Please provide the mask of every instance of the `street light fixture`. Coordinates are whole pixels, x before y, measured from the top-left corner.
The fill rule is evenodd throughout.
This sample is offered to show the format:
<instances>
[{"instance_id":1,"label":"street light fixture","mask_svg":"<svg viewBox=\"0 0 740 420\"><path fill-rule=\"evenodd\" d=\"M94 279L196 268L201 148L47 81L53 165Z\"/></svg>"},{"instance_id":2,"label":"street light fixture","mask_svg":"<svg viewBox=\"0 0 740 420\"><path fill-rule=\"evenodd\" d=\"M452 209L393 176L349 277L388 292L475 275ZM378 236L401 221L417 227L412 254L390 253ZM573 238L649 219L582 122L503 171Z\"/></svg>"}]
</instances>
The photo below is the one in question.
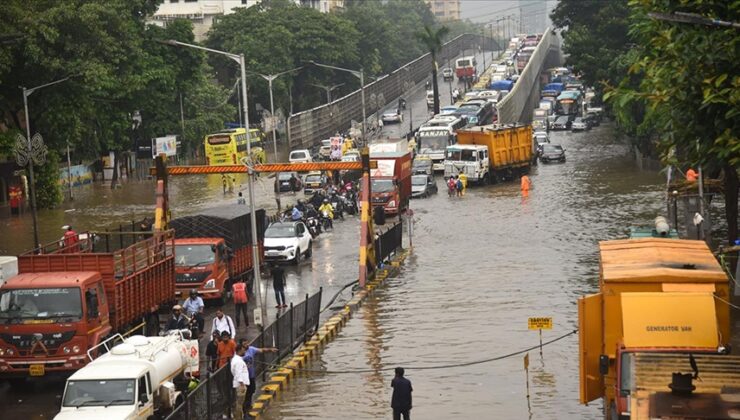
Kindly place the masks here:
<instances>
[{"instance_id":1,"label":"street light fixture","mask_svg":"<svg viewBox=\"0 0 740 420\"><path fill-rule=\"evenodd\" d=\"M34 248L40 247L38 231L36 200L33 165L36 163L41 164L45 159L46 149L39 134L31 138L30 122L27 98L37 90L69 80L69 76L65 78L28 89L22 86L23 95L26 131L26 139L22 139L22 135L18 135L18 146L22 146L16 148L17 156L17 160L20 166L24 166L22 161L27 160L29 176L29 190L31 201L32 220L33 226L34 244ZM37 150L34 150L33 141L38 142ZM20 144L22 140L25 140L25 145ZM41 156L38 155L40 151Z\"/></svg>"},{"instance_id":2,"label":"street light fixture","mask_svg":"<svg viewBox=\"0 0 740 420\"><path fill-rule=\"evenodd\" d=\"M277 153L276 136L276 126L274 118L274 110L272 82L278 77L285 74L299 70L303 68L303 66L298 67L278 73L277 74L267 75L255 72L249 72L257 75L268 81L269 88L270 94L270 109L272 121L271 128L272 126L272 134L274 151L274 155L275 163L279 162L278 161Z\"/></svg>"},{"instance_id":3,"label":"street light fixture","mask_svg":"<svg viewBox=\"0 0 740 420\"><path fill-rule=\"evenodd\" d=\"M335 66L318 63L312 60L307 62L320 67L321 67L347 72L359 78L361 86L361 92L362 114L363 118L361 128L362 126L362 137L365 144L367 143L366 136L366 119L365 92L364 73L364 69L362 68L358 71Z\"/></svg>"},{"instance_id":4,"label":"street light fixture","mask_svg":"<svg viewBox=\"0 0 740 420\"><path fill-rule=\"evenodd\" d=\"M344 83L328 86L327 85L315 84L311 83L310 85L324 89L326 91L327 99L327 103L332 103L331 92L332 91L346 84Z\"/></svg>"},{"instance_id":5,"label":"street light fixture","mask_svg":"<svg viewBox=\"0 0 740 420\"><path fill-rule=\"evenodd\" d=\"M248 162L243 162L247 168L248 173L247 180L250 205L250 215L252 238L252 253L254 264L254 280L256 284L256 296L257 304L260 308L259 315L255 310L255 324L262 325L267 319L266 309L261 296L261 279L259 249L255 208L254 201L254 194L253 181L254 171ZM251 141L249 133L248 98L247 99L246 76L245 59L244 54L236 54L169 39L171 40L159 41L168 45L187 47L225 56L239 63L241 75L241 88L244 101L243 109L245 126L247 134L247 161L251 156Z\"/></svg>"}]
</instances>

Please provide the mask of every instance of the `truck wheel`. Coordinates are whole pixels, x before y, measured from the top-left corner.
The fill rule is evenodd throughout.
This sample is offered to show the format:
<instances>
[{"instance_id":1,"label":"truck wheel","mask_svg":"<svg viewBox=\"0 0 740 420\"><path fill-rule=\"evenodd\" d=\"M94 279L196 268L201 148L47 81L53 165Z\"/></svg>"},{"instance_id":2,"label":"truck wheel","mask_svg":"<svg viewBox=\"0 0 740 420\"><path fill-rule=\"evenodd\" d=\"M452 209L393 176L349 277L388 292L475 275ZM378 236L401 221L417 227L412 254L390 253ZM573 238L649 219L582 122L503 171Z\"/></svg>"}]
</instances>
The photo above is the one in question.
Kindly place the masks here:
<instances>
[{"instance_id":1,"label":"truck wheel","mask_svg":"<svg viewBox=\"0 0 740 420\"><path fill-rule=\"evenodd\" d=\"M307 258L307 259L312 257L312 242L309 242L308 249L305 254L305 258Z\"/></svg>"}]
</instances>

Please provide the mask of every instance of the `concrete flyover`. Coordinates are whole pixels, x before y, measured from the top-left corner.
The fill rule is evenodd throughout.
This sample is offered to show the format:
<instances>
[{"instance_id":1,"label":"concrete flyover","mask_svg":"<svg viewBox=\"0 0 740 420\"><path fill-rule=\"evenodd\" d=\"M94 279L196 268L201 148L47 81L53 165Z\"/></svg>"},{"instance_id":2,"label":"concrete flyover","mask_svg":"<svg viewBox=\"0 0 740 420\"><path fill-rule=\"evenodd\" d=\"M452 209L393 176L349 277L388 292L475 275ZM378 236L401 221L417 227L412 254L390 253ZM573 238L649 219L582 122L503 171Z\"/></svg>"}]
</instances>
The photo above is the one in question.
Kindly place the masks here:
<instances>
[{"instance_id":1,"label":"concrete flyover","mask_svg":"<svg viewBox=\"0 0 740 420\"><path fill-rule=\"evenodd\" d=\"M542 73L550 68L560 66L562 61L559 36L548 27L533 54L510 93L498 103L498 121L503 124L520 123L528 123L532 122L533 111L538 104L540 97Z\"/></svg>"}]
</instances>

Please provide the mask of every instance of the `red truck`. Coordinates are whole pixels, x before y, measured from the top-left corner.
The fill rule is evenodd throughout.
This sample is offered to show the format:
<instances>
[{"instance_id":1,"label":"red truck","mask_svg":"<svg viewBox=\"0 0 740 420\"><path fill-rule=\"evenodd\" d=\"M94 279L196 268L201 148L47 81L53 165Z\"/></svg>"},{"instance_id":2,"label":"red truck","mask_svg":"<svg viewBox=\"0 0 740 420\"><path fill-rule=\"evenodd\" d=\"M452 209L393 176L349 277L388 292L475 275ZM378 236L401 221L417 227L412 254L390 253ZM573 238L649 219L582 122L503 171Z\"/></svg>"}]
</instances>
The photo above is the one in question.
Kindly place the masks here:
<instances>
[{"instance_id":1,"label":"red truck","mask_svg":"<svg viewBox=\"0 0 740 420\"><path fill-rule=\"evenodd\" d=\"M373 206L383 206L387 215L397 215L405 211L408 207L411 194L411 169L412 161L410 152L406 151L373 153L371 146L370 160L377 162L377 168L371 170L371 202Z\"/></svg>"},{"instance_id":2,"label":"red truck","mask_svg":"<svg viewBox=\"0 0 740 420\"><path fill-rule=\"evenodd\" d=\"M242 278L247 281L247 287L251 291L253 272L252 241L250 215L243 204L202 210L199 214L175 219L170 222L170 228L175 230L175 244L176 296L187 296L190 289L197 289L204 300L215 300L222 305L228 297L232 283ZM265 224L265 210L259 209L256 213L260 257L262 261Z\"/></svg>"},{"instance_id":3,"label":"red truck","mask_svg":"<svg viewBox=\"0 0 740 420\"><path fill-rule=\"evenodd\" d=\"M89 362L87 351L115 333L123 333L146 322L146 334L156 333L159 326L158 311L174 304L174 232L167 231L143 237L139 234L113 233L87 233L79 235L83 239L72 245L53 243L18 257L18 275L11 278L0 288L0 378L40 377L51 374L70 374Z\"/></svg>"}]
</instances>

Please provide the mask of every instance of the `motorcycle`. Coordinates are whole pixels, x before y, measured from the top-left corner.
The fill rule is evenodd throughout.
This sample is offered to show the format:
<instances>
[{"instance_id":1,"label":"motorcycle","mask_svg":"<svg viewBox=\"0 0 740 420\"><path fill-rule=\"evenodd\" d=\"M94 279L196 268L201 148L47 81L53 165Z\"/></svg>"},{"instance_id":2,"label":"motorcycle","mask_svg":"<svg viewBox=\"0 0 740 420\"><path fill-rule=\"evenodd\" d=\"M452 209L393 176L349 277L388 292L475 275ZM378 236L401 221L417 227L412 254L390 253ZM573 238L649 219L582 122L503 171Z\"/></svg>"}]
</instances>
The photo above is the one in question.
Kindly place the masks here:
<instances>
[{"instance_id":1,"label":"motorcycle","mask_svg":"<svg viewBox=\"0 0 740 420\"><path fill-rule=\"evenodd\" d=\"M332 229L333 231L333 224L332 220L329 216L329 214L327 210L323 210L321 214L321 226L324 231L328 231L328 229Z\"/></svg>"},{"instance_id":2,"label":"motorcycle","mask_svg":"<svg viewBox=\"0 0 740 420\"><path fill-rule=\"evenodd\" d=\"M344 209L344 204L341 198L340 197L335 195L331 200L331 204L334 209L334 218L335 220L339 218L339 219L344 220L344 215L343 217Z\"/></svg>"},{"instance_id":3,"label":"motorcycle","mask_svg":"<svg viewBox=\"0 0 740 420\"><path fill-rule=\"evenodd\" d=\"M311 216L306 219L306 224L308 228L309 232L314 239L320 235L321 231L321 226L318 219L313 216Z\"/></svg>"},{"instance_id":4,"label":"motorcycle","mask_svg":"<svg viewBox=\"0 0 740 420\"><path fill-rule=\"evenodd\" d=\"M354 199L353 195L345 192L340 196L343 202L344 210L350 215L354 215L358 212L356 200Z\"/></svg>"},{"instance_id":5,"label":"motorcycle","mask_svg":"<svg viewBox=\"0 0 740 420\"><path fill-rule=\"evenodd\" d=\"M199 339L200 333L199 326L196 313L190 310L187 315L186 315L188 319L187 328L190 333L191 339Z\"/></svg>"}]
</instances>

